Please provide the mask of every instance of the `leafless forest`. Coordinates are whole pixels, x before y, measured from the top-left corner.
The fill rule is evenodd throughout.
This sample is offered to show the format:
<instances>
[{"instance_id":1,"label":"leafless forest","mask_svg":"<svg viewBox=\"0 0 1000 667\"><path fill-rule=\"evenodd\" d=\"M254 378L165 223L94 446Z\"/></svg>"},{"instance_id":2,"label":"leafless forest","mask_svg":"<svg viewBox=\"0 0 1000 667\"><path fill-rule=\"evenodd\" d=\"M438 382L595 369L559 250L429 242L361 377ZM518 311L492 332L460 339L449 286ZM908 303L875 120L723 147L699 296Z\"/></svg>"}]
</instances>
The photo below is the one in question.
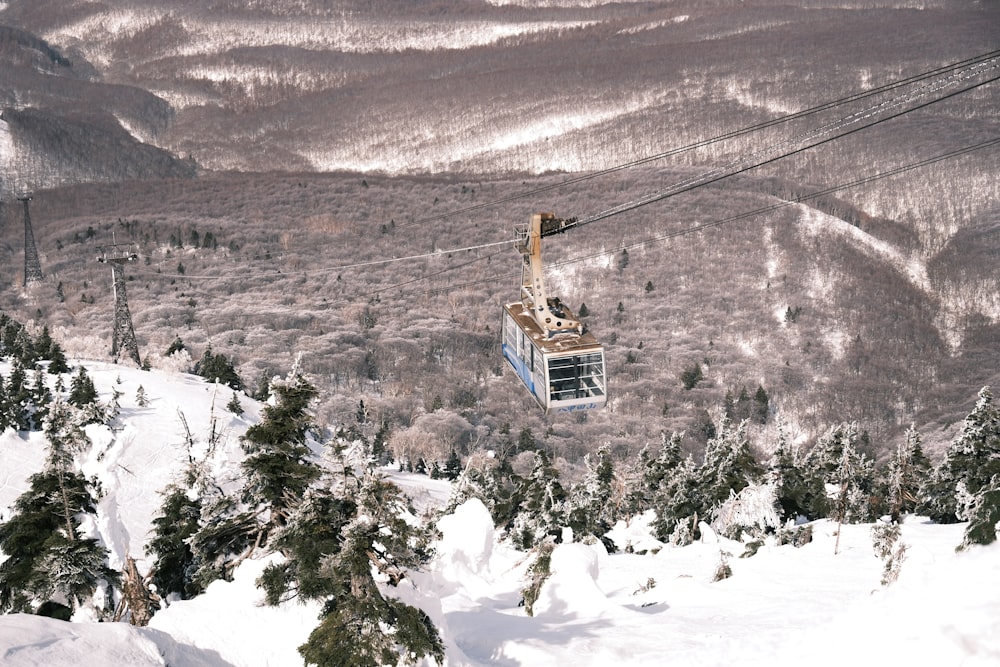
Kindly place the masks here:
<instances>
[{"instance_id":1,"label":"leafless forest","mask_svg":"<svg viewBox=\"0 0 1000 667\"><path fill-rule=\"evenodd\" d=\"M655 192L847 113L844 109L620 170L606 170L1000 48L1000 6L945 2L660 3L594 3L368 2L231 3L0 2L0 106L0 188L4 201L0 242L0 309L50 329L71 354L104 359L110 350L113 299L109 268L95 261L100 245L134 242L140 259L127 267L128 300L143 356L155 367L186 369L208 348L231 357L249 387L300 362L322 391L322 417L355 426L363 401L365 429L387 425L396 454L437 457L505 446L526 430L570 466L603 443L624 457L676 430L695 454L726 407L763 388L769 399L767 420L753 426L756 446L769 451L781 430L807 444L832 424L856 420L869 434L873 453L887 452L914 422L932 448L948 440L982 385L997 385L1000 332L1000 153L995 146L779 208L774 205L1000 136L998 82L986 85L825 145L545 241L551 289L577 310L608 350L610 399L607 410L578 417L543 417L501 361L498 332L500 305L516 298L521 270L511 231L539 210L584 217ZM31 217L45 279L24 289L22 209L14 194L32 188ZM179 336L192 359L162 356ZM688 389L681 377L696 365L704 377Z\"/></svg>"}]
</instances>

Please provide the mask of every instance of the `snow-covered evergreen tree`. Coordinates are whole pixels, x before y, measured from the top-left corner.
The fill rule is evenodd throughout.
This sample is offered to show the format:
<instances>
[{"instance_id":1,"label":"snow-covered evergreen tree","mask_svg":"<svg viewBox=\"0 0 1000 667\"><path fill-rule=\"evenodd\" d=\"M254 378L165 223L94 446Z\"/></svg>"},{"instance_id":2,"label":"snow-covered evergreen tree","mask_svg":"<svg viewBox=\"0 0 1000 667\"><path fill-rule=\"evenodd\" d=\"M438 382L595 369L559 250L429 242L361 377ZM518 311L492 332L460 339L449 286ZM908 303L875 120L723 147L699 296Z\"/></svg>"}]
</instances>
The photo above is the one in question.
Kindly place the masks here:
<instances>
[{"instance_id":1,"label":"snow-covered evergreen tree","mask_svg":"<svg viewBox=\"0 0 1000 667\"><path fill-rule=\"evenodd\" d=\"M964 534L960 549L964 549L976 544L982 545L991 544L1000 537L1000 475L995 475L989 483L980 489L973 499L966 513L966 517L969 522Z\"/></svg>"},{"instance_id":2,"label":"snow-covered evergreen tree","mask_svg":"<svg viewBox=\"0 0 1000 667\"><path fill-rule=\"evenodd\" d=\"M654 501L654 509L657 517L654 523L654 533L658 540L679 544L685 544L697 537L696 531L699 517L704 517L710 507L703 492L699 471L690 455L681 460L662 480Z\"/></svg>"},{"instance_id":3,"label":"snow-covered evergreen tree","mask_svg":"<svg viewBox=\"0 0 1000 667\"><path fill-rule=\"evenodd\" d=\"M920 435L913 425L906 432L904 442L900 443L885 469L885 497L892 520L898 522L902 514L912 513L917 506L920 489L926 482L931 470L930 462L923 453Z\"/></svg>"},{"instance_id":4,"label":"snow-covered evergreen tree","mask_svg":"<svg viewBox=\"0 0 1000 667\"><path fill-rule=\"evenodd\" d=\"M7 381L7 399L9 414L15 429L19 431L29 431L32 425L31 414L31 394L27 379L27 372L21 360L15 357Z\"/></svg>"},{"instance_id":5,"label":"snow-covered evergreen tree","mask_svg":"<svg viewBox=\"0 0 1000 667\"><path fill-rule=\"evenodd\" d=\"M72 610L84 605L99 586L118 582L118 574L107 566L107 550L94 538L81 533L80 515L95 512L94 497L89 482L75 469L74 458L90 444L81 427L82 418L78 410L58 399L53 402L45 428L48 445L46 468L29 479L29 489L14 502L14 516L0 526L0 549L9 556L0 566L0 610L33 612L45 603L56 603Z\"/></svg>"},{"instance_id":6,"label":"snow-covered evergreen tree","mask_svg":"<svg viewBox=\"0 0 1000 667\"><path fill-rule=\"evenodd\" d=\"M327 559L340 551L344 541L343 530L357 513L357 505L351 497L353 492L341 495L333 493L327 488L318 487L309 490L300 506L296 510L285 527L276 533L270 544L271 548L282 552L287 557L284 562L269 565L258 583L264 590L268 604L275 605L289 599L297 598L302 600L322 599L334 592L328 573L324 568Z\"/></svg>"},{"instance_id":7,"label":"snow-covered evergreen tree","mask_svg":"<svg viewBox=\"0 0 1000 667\"><path fill-rule=\"evenodd\" d=\"M226 405L226 409L230 411L234 416L240 417L244 414L244 410L237 394L235 390L230 400Z\"/></svg>"},{"instance_id":8,"label":"snow-covered evergreen tree","mask_svg":"<svg viewBox=\"0 0 1000 667\"><path fill-rule=\"evenodd\" d=\"M566 494L559 480L559 474L544 451L538 450L535 454L534 466L515 493L512 512L513 518L508 527L511 538L516 547L527 551L546 535L561 536L561 530L566 524Z\"/></svg>"},{"instance_id":9,"label":"snow-covered evergreen tree","mask_svg":"<svg viewBox=\"0 0 1000 667\"><path fill-rule=\"evenodd\" d=\"M307 435L313 427L313 420L307 409L317 394L315 387L297 373L287 381L273 383L272 390L275 400L264 408L262 421L250 427L242 438L242 446L247 455L242 465L245 477L243 500L257 516L264 538L271 528L283 526L310 486L320 475L320 470L307 443Z\"/></svg>"},{"instance_id":10,"label":"snow-covered evergreen tree","mask_svg":"<svg viewBox=\"0 0 1000 667\"><path fill-rule=\"evenodd\" d=\"M149 574L162 598L176 593L184 600L203 591L196 578L197 564L190 542L192 537L198 532L201 513L201 501L187 489L171 484L164 493L164 499L159 515L153 519L152 537L147 545L146 552L156 558Z\"/></svg>"},{"instance_id":11,"label":"snow-covered evergreen tree","mask_svg":"<svg viewBox=\"0 0 1000 667\"><path fill-rule=\"evenodd\" d=\"M883 572L881 580L882 585L886 586L897 580L908 548L906 544L899 540L901 531L899 523L895 521L887 523L879 521L872 526L871 533L873 544L873 548L877 557L883 561Z\"/></svg>"},{"instance_id":12,"label":"snow-covered evergreen tree","mask_svg":"<svg viewBox=\"0 0 1000 667\"><path fill-rule=\"evenodd\" d=\"M586 536L591 536L601 540L610 551L615 551L615 545L604 536L610 529L618 517L613 488L615 473L611 457L609 445L605 444L598 449L593 458L588 454L584 457L585 473L581 482L573 486L566 502L566 521L568 526L572 528L576 539Z\"/></svg>"},{"instance_id":13,"label":"snow-covered evergreen tree","mask_svg":"<svg viewBox=\"0 0 1000 667\"><path fill-rule=\"evenodd\" d=\"M16 428L17 422L15 417L12 403L9 398L6 383L2 374L0 374L0 435L9 428Z\"/></svg>"},{"instance_id":14,"label":"snow-covered evergreen tree","mask_svg":"<svg viewBox=\"0 0 1000 667\"><path fill-rule=\"evenodd\" d=\"M270 605L292 598L325 600L320 623L299 650L308 665L373 667L414 663L424 657L440 660L445 656L439 633L426 613L385 594L385 588L398 585L409 569L418 567L428 559L428 536L416 529L406 517L406 507L397 487L367 472L359 485L340 495L329 491L329 484L312 488L285 525L276 533L272 545L281 548L288 558L284 563L269 566L259 582Z\"/></svg>"},{"instance_id":15,"label":"snow-covered evergreen tree","mask_svg":"<svg viewBox=\"0 0 1000 667\"><path fill-rule=\"evenodd\" d=\"M968 518L971 501L982 492L990 488L994 477L1000 475L1000 411L993 403L993 396L988 386L980 390L975 408L965 419L961 432L949 446L944 459L927 481L921 492L922 499L921 510L926 512L933 520L941 522L954 522ZM966 491L970 502L959 503L959 487Z\"/></svg>"},{"instance_id":16,"label":"snow-covered evergreen tree","mask_svg":"<svg viewBox=\"0 0 1000 667\"><path fill-rule=\"evenodd\" d=\"M771 457L768 468L768 475L775 483L778 503L784 520L794 520L801 516L811 521L828 515L828 503L823 479L817 472L806 467L799 452L798 448L788 443L783 430L779 428L778 443Z\"/></svg>"},{"instance_id":17,"label":"snow-covered evergreen tree","mask_svg":"<svg viewBox=\"0 0 1000 667\"><path fill-rule=\"evenodd\" d=\"M723 416L715 437L708 440L706 447L704 464L700 467L701 485L708 504L712 506L720 504L729 498L732 493L737 493L747 486L760 480L763 474L763 468L754 457L747 434L745 421L734 428L729 420Z\"/></svg>"},{"instance_id":18,"label":"snow-covered evergreen tree","mask_svg":"<svg viewBox=\"0 0 1000 667\"><path fill-rule=\"evenodd\" d=\"M758 538L767 533L775 531L782 525L782 518L780 514L777 493L777 485L773 482L749 484L738 493L734 493L715 510L711 526L716 532L732 539L739 539L744 532Z\"/></svg>"},{"instance_id":19,"label":"snow-covered evergreen tree","mask_svg":"<svg viewBox=\"0 0 1000 667\"><path fill-rule=\"evenodd\" d=\"M857 448L862 438L860 429L856 423L842 423L831 428L822 436L804 459L806 474L819 476L827 486L830 515L839 521L848 522L860 522L873 520L875 511L871 501L874 484L874 463Z\"/></svg>"},{"instance_id":20,"label":"snow-covered evergreen tree","mask_svg":"<svg viewBox=\"0 0 1000 667\"><path fill-rule=\"evenodd\" d=\"M69 395L67 399L68 403L80 409L84 415L84 423L102 423L105 418L104 410L98 402L98 393L92 380L84 367L81 365L71 381Z\"/></svg>"},{"instance_id":21,"label":"snow-covered evergreen tree","mask_svg":"<svg viewBox=\"0 0 1000 667\"><path fill-rule=\"evenodd\" d=\"M462 464L459 456L455 449L452 449L443 469L443 477L449 480L456 480L462 472Z\"/></svg>"}]
</instances>

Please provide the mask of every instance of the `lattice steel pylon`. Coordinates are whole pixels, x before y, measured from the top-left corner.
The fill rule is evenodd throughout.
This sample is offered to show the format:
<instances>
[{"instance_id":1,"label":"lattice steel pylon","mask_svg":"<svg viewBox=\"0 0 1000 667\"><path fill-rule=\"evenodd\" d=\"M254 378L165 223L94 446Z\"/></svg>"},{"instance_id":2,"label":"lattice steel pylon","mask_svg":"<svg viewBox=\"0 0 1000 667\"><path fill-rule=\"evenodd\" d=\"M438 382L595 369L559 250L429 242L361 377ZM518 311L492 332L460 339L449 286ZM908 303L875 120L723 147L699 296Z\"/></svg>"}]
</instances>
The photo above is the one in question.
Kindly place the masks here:
<instances>
[{"instance_id":1,"label":"lattice steel pylon","mask_svg":"<svg viewBox=\"0 0 1000 667\"><path fill-rule=\"evenodd\" d=\"M27 286L30 283L43 281L43 276L31 225L29 210L29 201L33 198L29 192L16 197L23 203L24 211L24 277L23 286Z\"/></svg>"},{"instance_id":2,"label":"lattice steel pylon","mask_svg":"<svg viewBox=\"0 0 1000 667\"><path fill-rule=\"evenodd\" d=\"M115 245L102 247L98 262L110 264L112 269L113 289L115 298L114 323L111 355L117 363L123 350L136 365L141 367L141 362L127 299L124 264L137 260L138 256L131 245L123 244L113 244Z\"/></svg>"}]
</instances>

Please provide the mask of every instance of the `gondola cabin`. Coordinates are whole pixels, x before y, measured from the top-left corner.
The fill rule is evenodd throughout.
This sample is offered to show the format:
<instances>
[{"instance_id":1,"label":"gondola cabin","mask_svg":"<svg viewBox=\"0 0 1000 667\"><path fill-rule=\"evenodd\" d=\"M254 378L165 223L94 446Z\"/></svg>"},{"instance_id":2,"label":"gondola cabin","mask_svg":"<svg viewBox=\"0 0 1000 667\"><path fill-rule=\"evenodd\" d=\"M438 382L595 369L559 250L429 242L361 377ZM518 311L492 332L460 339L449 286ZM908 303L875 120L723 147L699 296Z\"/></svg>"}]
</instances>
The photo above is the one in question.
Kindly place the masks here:
<instances>
[{"instance_id":1,"label":"gondola cabin","mask_svg":"<svg viewBox=\"0 0 1000 667\"><path fill-rule=\"evenodd\" d=\"M531 226L519 231L517 248L523 257L521 300L504 306L502 316L502 353L545 413L570 412L602 408L606 403L606 383L604 350L600 344L559 300L547 296L542 275L541 238L568 229L576 221L559 219L548 213L540 213L532 216Z\"/></svg>"},{"instance_id":2,"label":"gondola cabin","mask_svg":"<svg viewBox=\"0 0 1000 667\"><path fill-rule=\"evenodd\" d=\"M504 305L502 323L502 349L504 357L546 414L603 408L606 402L606 388L604 349L590 333L546 338L530 313L520 302Z\"/></svg>"}]
</instances>

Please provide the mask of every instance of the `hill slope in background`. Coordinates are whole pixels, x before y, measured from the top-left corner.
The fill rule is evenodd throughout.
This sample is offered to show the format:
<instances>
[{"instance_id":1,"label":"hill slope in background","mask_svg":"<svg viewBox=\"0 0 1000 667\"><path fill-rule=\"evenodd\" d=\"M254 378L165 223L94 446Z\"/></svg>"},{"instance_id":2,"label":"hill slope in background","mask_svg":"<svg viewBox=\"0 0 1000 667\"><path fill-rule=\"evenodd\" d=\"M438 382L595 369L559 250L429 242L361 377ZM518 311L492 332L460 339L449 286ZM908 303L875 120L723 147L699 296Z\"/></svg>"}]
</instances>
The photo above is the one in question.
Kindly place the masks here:
<instances>
[{"instance_id":1,"label":"hill slope in background","mask_svg":"<svg viewBox=\"0 0 1000 667\"><path fill-rule=\"evenodd\" d=\"M468 0L445 3L213 3L209 8L184 2L131 1L108 4L45 1L4 3L0 21L37 34L102 84L155 93L161 104L139 117L122 113L138 135L178 155L190 155L208 169L482 173L596 170L779 115L996 48L997 7L956 2L870 3L708 3L698 2L554 3L543 8ZM964 133L973 133L996 122L994 111L980 113L993 97L981 93L969 107L948 109L944 116L965 121ZM899 149L931 139L921 129L893 129Z\"/></svg>"},{"instance_id":2,"label":"hill slope in background","mask_svg":"<svg viewBox=\"0 0 1000 667\"><path fill-rule=\"evenodd\" d=\"M21 29L0 24L0 57L5 65L0 71L0 197L9 198L14 191L79 182L194 176L194 164L179 160L167 151L144 142L166 127L172 112L167 104L152 94L131 86L104 83L87 62L78 58L71 59L43 40Z\"/></svg>"},{"instance_id":3,"label":"hill slope in background","mask_svg":"<svg viewBox=\"0 0 1000 667\"><path fill-rule=\"evenodd\" d=\"M234 357L247 382L288 367L299 352L323 391L325 412L340 419L354 414L363 399L374 423L386 422L400 453L417 446L433 457L494 446L527 428L569 463L606 441L624 456L676 429L697 453L727 396L766 389L771 417L754 435L761 450L774 446L778 424L805 443L834 422L856 420L870 433L874 452L889 451L901 431L914 421L933 447L947 441L982 385L997 383L1000 154L993 148L696 233L645 243L996 137L996 83L735 178L580 229L545 246L554 291L575 308L587 304L587 323L607 346L612 400L606 412L568 421L541 417L502 366L497 349L499 305L517 296L518 256L502 246L462 253L427 253L503 241L537 209L581 217L653 193L783 139L776 129L708 146L648 165L507 201L539 187L557 186L570 175L617 165L861 91L997 48L998 7L955 2L839 3L591 3L385 2L213 3L210 9L181 2L42 2L0 4L6 51L17 65L0 73L7 109L0 127L0 168L5 188L111 180L36 192L32 213L46 281L21 291L20 208L4 211L1 308L58 329L77 353L102 358L109 348L112 298L107 267L93 261L98 244L135 241L142 259L128 269L129 298L143 355L153 360L181 335L196 361L207 347ZM686 391L678 376L699 363L706 380ZM807 131L856 107L788 127L787 133ZM382 261L409 254L422 257L402 263ZM210 173L227 168L261 174ZM459 215L456 210L502 201Z\"/></svg>"},{"instance_id":4,"label":"hill slope in background","mask_svg":"<svg viewBox=\"0 0 1000 667\"><path fill-rule=\"evenodd\" d=\"M805 204L648 244L634 245L776 202L754 183L706 189L553 239L545 245L552 291L576 308L587 305L586 322L607 347L611 402L606 410L577 419L544 418L501 362L498 335L499 308L518 294L520 256L506 244L512 225L529 219L529 203L505 204L465 217L434 218L434 213L505 196L522 188L522 182L275 174L204 177L197 180L76 187L36 194L31 213L47 279L25 291L19 288L21 254L16 245L5 250L6 284L0 307L50 325L72 353L100 359L109 353L114 300L107 266L94 261L100 246L113 240L135 242L141 260L126 267L128 298L143 357L160 367L163 353L179 335L196 362L208 347L232 358L251 388L263 373L284 373L301 353L303 367L316 376L326 414L347 420L364 400L372 424L387 423L399 455L419 445L424 456L444 460L453 446L461 453L492 448L526 428L570 462L606 442L623 456L673 430L687 432L688 447L697 453L704 440L704 419L717 421L726 397L763 387L771 399L768 423L753 429L760 449L771 450L779 423L793 439L808 442L833 423L857 420L871 434L874 452L890 451L901 431L915 421L932 449L948 441L983 385L996 383L995 345L998 320L975 299L946 298L950 285L991 298L984 282L996 274L997 236L984 231L969 258L956 265L941 259L913 277L921 262L879 239L876 222L869 232ZM620 179L547 196L555 211L574 212L620 196ZM647 191L681 176L677 172L649 171L626 176L628 186ZM686 390L679 376L696 363L706 379ZM7 230L18 230L20 210L9 207ZM501 245L475 251L439 252L484 243ZM424 213L433 224L413 224L413 211ZM964 168L987 168L968 155ZM964 253L964 245L949 245L945 252Z\"/></svg>"}]
</instances>

